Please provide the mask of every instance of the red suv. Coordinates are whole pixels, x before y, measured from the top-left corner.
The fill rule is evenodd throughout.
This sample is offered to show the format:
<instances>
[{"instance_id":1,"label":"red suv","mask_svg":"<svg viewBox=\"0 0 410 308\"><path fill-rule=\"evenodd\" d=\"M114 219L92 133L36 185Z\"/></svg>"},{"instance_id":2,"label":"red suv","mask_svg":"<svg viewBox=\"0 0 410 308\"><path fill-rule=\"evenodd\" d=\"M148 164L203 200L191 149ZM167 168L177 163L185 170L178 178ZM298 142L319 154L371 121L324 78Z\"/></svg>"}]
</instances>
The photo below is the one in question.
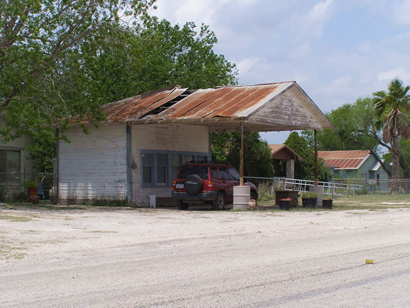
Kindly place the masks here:
<instances>
[{"instance_id":1,"label":"red suv","mask_svg":"<svg viewBox=\"0 0 410 308\"><path fill-rule=\"evenodd\" d=\"M173 186L172 196L179 200L179 209L186 210L190 204L199 203L210 203L215 210L223 210L226 204L233 203L233 187L239 184L239 174L237 170L231 166L227 165L208 163L189 163L180 167L177 173ZM251 189L250 198L256 200L258 199L257 189L254 184L248 182L243 185L249 185Z\"/></svg>"}]
</instances>

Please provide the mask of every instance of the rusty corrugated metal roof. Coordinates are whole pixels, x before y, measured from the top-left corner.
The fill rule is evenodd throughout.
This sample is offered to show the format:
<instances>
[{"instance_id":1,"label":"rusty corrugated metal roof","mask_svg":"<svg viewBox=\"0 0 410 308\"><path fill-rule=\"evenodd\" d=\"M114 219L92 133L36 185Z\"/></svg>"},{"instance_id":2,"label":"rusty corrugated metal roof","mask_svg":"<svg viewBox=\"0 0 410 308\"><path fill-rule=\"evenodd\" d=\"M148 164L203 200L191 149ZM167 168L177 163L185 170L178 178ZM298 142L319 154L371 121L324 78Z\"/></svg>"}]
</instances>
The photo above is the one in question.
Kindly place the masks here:
<instances>
[{"instance_id":1,"label":"rusty corrugated metal roof","mask_svg":"<svg viewBox=\"0 0 410 308\"><path fill-rule=\"evenodd\" d=\"M371 152L364 150L348 150L344 151L318 151L318 157L324 159L325 163L334 167L341 169L353 169L355 170L360 168L360 167L369 156Z\"/></svg>"},{"instance_id":2,"label":"rusty corrugated metal roof","mask_svg":"<svg viewBox=\"0 0 410 308\"><path fill-rule=\"evenodd\" d=\"M318 108L295 82L281 82L276 83L247 86L233 86L210 89L200 89L194 91L177 87L161 90L154 93L137 96L103 106L101 110L107 114L106 122L124 122L138 124L175 123L183 123L209 125L211 130L236 130L239 126L238 121L246 122L247 131L260 131L333 128L332 125ZM288 110L282 106L291 106ZM290 94L285 94L288 90ZM214 125L217 120L218 125Z\"/></svg>"}]
</instances>

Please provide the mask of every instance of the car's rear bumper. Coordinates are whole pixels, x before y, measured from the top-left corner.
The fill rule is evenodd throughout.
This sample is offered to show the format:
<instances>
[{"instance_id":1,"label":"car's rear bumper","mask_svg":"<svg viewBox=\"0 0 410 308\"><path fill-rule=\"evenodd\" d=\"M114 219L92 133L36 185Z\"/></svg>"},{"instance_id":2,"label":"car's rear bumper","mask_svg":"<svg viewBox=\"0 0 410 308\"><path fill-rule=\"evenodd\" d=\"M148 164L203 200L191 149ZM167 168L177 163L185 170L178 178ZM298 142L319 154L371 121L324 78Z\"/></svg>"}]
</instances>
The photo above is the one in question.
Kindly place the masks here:
<instances>
[{"instance_id":1,"label":"car's rear bumper","mask_svg":"<svg viewBox=\"0 0 410 308\"><path fill-rule=\"evenodd\" d=\"M199 202L214 201L216 198L218 193L217 191L213 191L203 192L195 195L191 195L185 192L182 192L172 191L172 196L177 199L189 202L193 202L197 201Z\"/></svg>"}]
</instances>

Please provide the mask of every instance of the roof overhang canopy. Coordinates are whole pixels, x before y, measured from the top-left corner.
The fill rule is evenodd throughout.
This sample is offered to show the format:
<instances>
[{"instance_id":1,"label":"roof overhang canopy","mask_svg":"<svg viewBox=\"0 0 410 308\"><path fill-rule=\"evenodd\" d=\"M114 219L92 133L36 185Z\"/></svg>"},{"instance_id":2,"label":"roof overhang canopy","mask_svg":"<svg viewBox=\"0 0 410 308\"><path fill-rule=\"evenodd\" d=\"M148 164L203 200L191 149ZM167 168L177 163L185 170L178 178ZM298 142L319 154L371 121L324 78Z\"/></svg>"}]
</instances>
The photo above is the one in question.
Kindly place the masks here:
<instances>
[{"instance_id":1,"label":"roof overhang canopy","mask_svg":"<svg viewBox=\"0 0 410 308\"><path fill-rule=\"evenodd\" d=\"M321 130L327 128L333 129L334 127L321 111L296 82L282 82L249 86L231 86L209 89L190 90L176 86L129 98L103 106L102 111L107 115L106 122L119 122L133 124L184 124L208 126L211 132L238 131L242 122L245 132L305 130Z\"/></svg>"}]
</instances>

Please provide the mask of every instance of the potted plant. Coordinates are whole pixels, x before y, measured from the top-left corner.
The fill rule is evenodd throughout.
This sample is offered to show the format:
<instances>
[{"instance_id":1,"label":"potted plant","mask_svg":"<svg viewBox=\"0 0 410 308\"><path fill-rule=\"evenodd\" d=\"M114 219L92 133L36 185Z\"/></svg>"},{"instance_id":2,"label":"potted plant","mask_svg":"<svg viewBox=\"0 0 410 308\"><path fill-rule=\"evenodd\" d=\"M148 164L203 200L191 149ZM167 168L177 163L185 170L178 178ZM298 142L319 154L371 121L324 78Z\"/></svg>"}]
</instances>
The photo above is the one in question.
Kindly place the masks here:
<instances>
[{"instance_id":1,"label":"potted plant","mask_svg":"<svg viewBox=\"0 0 410 308\"><path fill-rule=\"evenodd\" d=\"M317 203L318 193L314 192L304 192L302 195L302 204L304 208L315 208Z\"/></svg>"},{"instance_id":2,"label":"potted plant","mask_svg":"<svg viewBox=\"0 0 410 308\"><path fill-rule=\"evenodd\" d=\"M324 209L332 209L333 204L333 200L331 198L327 198L322 200L322 205Z\"/></svg>"},{"instance_id":3,"label":"potted plant","mask_svg":"<svg viewBox=\"0 0 410 308\"><path fill-rule=\"evenodd\" d=\"M281 199L280 199L278 203L279 203L279 208L283 210L288 210L290 209L290 205L292 200L291 198L283 198Z\"/></svg>"},{"instance_id":4,"label":"potted plant","mask_svg":"<svg viewBox=\"0 0 410 308\"><path fill-rule=\"evenodd\" d=\"M39 184L35 179L28 179L24 181L24 186L28 189L29 199L32 203L38 203L39 199L37 192Z\"/></svg>"}]
</instances>

